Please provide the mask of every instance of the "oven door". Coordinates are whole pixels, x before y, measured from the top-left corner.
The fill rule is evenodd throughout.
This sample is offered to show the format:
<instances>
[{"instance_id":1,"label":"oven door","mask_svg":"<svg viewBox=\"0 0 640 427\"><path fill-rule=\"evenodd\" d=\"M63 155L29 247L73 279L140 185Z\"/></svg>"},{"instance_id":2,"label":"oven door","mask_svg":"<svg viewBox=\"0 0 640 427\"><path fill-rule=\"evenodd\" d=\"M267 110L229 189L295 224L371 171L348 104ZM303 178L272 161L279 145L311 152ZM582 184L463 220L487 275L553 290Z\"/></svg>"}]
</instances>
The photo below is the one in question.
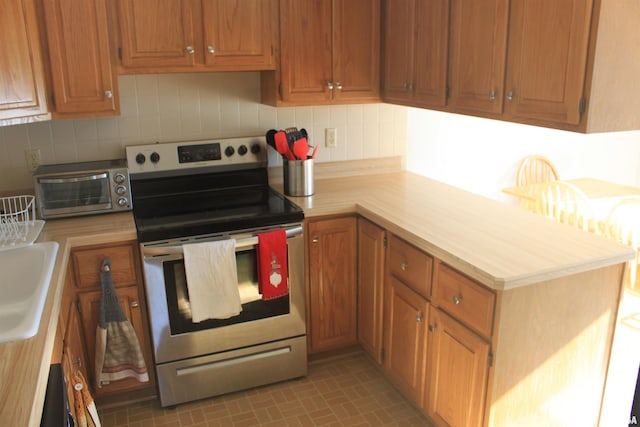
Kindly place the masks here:
<instances>
[{"instance_id":1,"label":"oven door","mask_svg":"<svg viewBox=\"0 0 640 427\"><path fill-rule=\"evenodd\" d=\"M243 310L239 315L228 319L211 319L196 323L192 322L190 312L181 245L175 242L141 243L146 289L156 364L198 356L305 335L304 262L302 224L286 226L289 281L289 292L287 296L263 302L257 290L257 280L256 233L246 232L231 235L218 235L198 238L197 242L233 238L237 241L236 260L240 292Z\"/></svg>"},{"instance_id":2,"label":"oven door","mask_svg":"<svg viewBox=\"0 0 640 427\"><path fill-rule=\"evenodd\" d=\"M101 172L82 175L75 174L66 176L45 177L38 177L36 181L36 194L41 217L48 218L100 211L108 211L112 209L112 202L109 172Z\"/></svg>"}]
</instances>

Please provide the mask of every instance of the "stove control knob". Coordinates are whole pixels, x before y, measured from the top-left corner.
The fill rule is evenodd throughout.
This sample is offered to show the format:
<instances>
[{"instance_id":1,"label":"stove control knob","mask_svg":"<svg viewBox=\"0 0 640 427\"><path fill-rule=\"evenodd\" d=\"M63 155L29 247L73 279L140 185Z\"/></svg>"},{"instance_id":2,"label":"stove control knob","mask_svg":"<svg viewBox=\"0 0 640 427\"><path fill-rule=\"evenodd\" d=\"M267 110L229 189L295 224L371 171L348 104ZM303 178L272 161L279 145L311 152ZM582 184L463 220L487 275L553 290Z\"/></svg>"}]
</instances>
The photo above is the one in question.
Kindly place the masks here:
<instances>
[{"instance_id":1,"label":"stove control knob","mask_svg":"<svg viewBox=\"0 0 640 427\"><path fill-rule=\"evenodd\" d=\"M241 154L239 155L244 156L248 151L247 147L244 145L240 145L240 147L238 149L238 154Z\"/></svg>"},{"instance_id":2,"label":"stove control knob","mask_svg":"<svg viewBox=\"0 0 640 427\"><path fill-rule=\"evenodd\" d=\"M227 146L225 150L225 155L228 157L232 156L235 152L234 148L231 146Z\"/></svg>"},{"instance_id":3,"label":"stove control knob","mask_svg":"<svg viewBox=\"0 0 640 427\"><path fill-rule=\"evenodd\" d=\"M150 155L150 159L153 164L158 163L160 159L160 155L156 152L154 152Z\"/></svg>"},{"instance_id":4,"label":"stove control knob","mask_svg":"<svg viewBox=\"0 0 640 427\"><path fill-rule=\"evenodd\" d=\"M126 198L122 197L117 200L118 207L126 207L128 204L128 200Z\"/></svg>"},{"instance_id":5,"label":"stove control knob","mask_svg":"<svg viewBox=\"0 0 640 427\"><path fill-rule=\"evenodd\" d=\"M144 154L140 153L138 154L137 154L135 158L136 162L136 163L140 164L144 164L146 160L146 158Z\"/></svg>"},{"instance_id":6,"label":"stove control knob","mask_svg":"<svg viewBox=\"0 0 640 427\"><path fill-rule=\"evenodd\" d=\"M260 145L258 144L253 144L251 147L251 152L252 154L256 154L260 153L261 149Z\"/></svg>"},{"instance_id":7,"label":"stove control knob","mask_svg":"<svg viewBox=\"0 0 640 427\"><path fill-rule=\"evenodd\" d=\"M125 181L125 176L121 173L117 173L116 175L115 173L114 179L113 177L115 183L119 184L123 184Z\"/></svg>"}]
</instances>

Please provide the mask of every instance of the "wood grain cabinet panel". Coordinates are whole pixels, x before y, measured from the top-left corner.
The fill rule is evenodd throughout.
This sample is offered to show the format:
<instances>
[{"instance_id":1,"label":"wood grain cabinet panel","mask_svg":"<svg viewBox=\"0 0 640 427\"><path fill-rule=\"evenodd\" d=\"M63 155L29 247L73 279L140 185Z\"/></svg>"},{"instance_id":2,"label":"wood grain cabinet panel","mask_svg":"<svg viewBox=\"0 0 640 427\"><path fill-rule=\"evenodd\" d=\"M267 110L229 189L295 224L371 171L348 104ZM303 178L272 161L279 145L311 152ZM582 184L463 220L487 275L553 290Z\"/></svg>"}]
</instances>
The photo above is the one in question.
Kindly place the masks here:
<instances>
[{"instance_id":1,"label":"wood grain cabinet panel","mask_svg":"<svg viewBox=\"0 0 640 427\"><path fill-rule=\"evenodd\" d=\"M55 112L67 117L81 116L83 112L95 115L102 113L118 113L117 90L117 79L113 72L111 63L106 4L105 0L93 0L78 2L71 0L52 0L43 2L46 21L48 43Z\"/></svg>"},{"instance_id":2,"label":"wood grain cabinet panel","mask_svg":"<svg viewBox=\"0 0 640 427\"><path fill-rule=\"evenodd\" d=\"M112 244L108 245L100 245L93 247L84 247L79 250L72 250L71 256L76 287L86 289L101 288L100 274L100 270L102 263L105 258L109 258L111 262L111 269L113 281L116 287L136 285L140 278L138 271L139 266L137 242L133 241L132 242Z\"/></svg>"},{"instance_id":3,"label":"wood grain cabinet panel","mask_svg":"<svg viewBox=\"0 0 640 427\"><path fill-rule=\"evenodd\" d=\"M476 0L472 1L452 0L451 24L450 73L450 97L449 104L454 112L476 112L500 114L503 110L503 91L506 57L509 0Z\"/></svg>"},{"instance_id":4,"label":"wood grain cabinet panel","mask_svg":"<svg viewBox=\"0 0 640 427\"><path fill-rule=\"evenodd\" d=\"M432 309L429 319L430 338L429 343L430 348L424 406L436 426L450 426L479 427L483 425L489 366L489 356L490 344L438 309Z\"/></svg>"},{"instance_id":5,"label":"wood grain cabinet panel","mask_svg":"<svg viewBox=\"0 0 640 427\"><path fill-rule=\"evenodd\" d=\"M358 218L358 300L357 304L358 316L358 341L363 348L378 364L382 364L383 315L385 260L385 245L386 231L363 218Z\"/></svg>"},{"instance_id":6,"label":"wood grain cabinet panel","mask_svg":"<svg viewBox=\"0 0 640 427\"><path fill-rule=\"evenodd\" d=\"M384 368L387 375L404 394L418 405L422 405L424 388L424 378L425 361L428 354L426 328L430 307L427 300L391 276L387 281L385 319L385 343Z\"/></svg>"},{"instance_id":7,"label":"wood grain cabinet panel","mask_svg":"<svg viewBox=\"0 0 640 427\"><path fill-rule=\"evenodd\" d=\"M35 0L19 0L17 1L3 1L0 16L0 40L2 52L0 56L0 74L2 78L0 82L0 124L9 124L47 118L48 109L46 101L45 76Z\"/></svg>"},{"instance_id":8,"label":"wood grain cabinet panel","mask_svg":"<svg viewBox=\"0 0 640 427\"><path fill-rule=\"evenodd\" d=\"M309 333L310 353L314 353L342 348L357 344L357 289L356 274L357 224L355 216L313 221L308 224L309 248L308 254L309 276Z\"/></svg>"},{"instance_id":9,"label":"wood grain cabinet panel","mask_svg":"<svg viewBox=\"0 0 640 427\"><path fill-rule=\"evenodd\" d=\"M263 74L263 101L283 105L310 105L340 103L370 102L379 101L380 18L381 8L380 0L280 0L280 72Z\"/></svg>"},{"instance_id":10,"label":"wood grain cabinet panel","mask_svg":"<svg viewBox=\"0 0 640 427\"><path fill-rule=\"evenodd\" d=\"M123 72L180 72L261 70L275 68L276 20L276 0L160 0L118 0L118 16L120 31L121 63Z\"/></svg>"},{"instance_id":11,"label":"wood grain cabinet panel","mask_svg":"<svg viewBox=\"0 0 640 427\"><path fill-rule=\"evenodd\" d=\"M404 283L420 294L425 298L431 297L433 258L411 245L395 236L391 235L389 241L389 251L388 266L390 274L394 275Z\"/></svg>"},{"instance_id":12,"label":"wood grain cabinet panel","mask_svg":"<svg viewBox=\"0 0 640 427\"><path fill-rule=\"evenodd\" d=\"M384 33L383 88L383 100L390 102L397 102L424 107L444 107L447 102L447 82L450 10L450 0L395 0L385 2L383 29Z\"/></svg>"}]
</instances>

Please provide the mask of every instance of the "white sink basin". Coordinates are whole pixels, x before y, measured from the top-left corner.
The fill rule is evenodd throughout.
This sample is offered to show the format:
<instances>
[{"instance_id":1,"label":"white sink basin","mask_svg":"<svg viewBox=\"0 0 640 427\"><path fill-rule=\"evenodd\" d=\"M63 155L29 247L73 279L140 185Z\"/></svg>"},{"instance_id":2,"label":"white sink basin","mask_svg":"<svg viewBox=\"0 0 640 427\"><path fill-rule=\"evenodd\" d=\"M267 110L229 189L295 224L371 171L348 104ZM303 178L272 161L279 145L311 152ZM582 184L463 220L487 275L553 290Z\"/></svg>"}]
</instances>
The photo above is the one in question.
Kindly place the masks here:
<instances>
[{"instance_id":1,"label":"white sink basin","mask_svg":"<svg viewBox=\"0 0 640 427\"><path fill-rule=\"evenodd\" d=\"M0 343L27 339L35 335L38 330L42 313L53 271L59 243L53 242L44 242L0 251Z\"/></svg>"}]
</instances>

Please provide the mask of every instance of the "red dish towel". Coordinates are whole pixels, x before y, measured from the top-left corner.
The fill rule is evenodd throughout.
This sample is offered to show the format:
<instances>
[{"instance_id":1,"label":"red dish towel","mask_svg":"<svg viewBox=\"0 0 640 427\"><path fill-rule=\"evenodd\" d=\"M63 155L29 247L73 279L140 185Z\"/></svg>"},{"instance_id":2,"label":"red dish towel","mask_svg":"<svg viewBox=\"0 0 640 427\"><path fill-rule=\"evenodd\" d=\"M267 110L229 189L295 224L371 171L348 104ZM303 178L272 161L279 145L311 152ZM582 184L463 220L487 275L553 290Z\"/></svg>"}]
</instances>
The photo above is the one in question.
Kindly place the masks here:
<instances>
[{"instance_id":1,"label":"red dish towel","mask_svg":"<svg viewBox=\"0 0 640 427\"><path fill-rule=\"evenodd\" d=\"M287 244L286 241L286 233L283 229L270 232L262 233L258 235L257 257L258 259L258 277L259 291L264 301L282 297L288 294Z\"/></svg>"}]
</instances>

